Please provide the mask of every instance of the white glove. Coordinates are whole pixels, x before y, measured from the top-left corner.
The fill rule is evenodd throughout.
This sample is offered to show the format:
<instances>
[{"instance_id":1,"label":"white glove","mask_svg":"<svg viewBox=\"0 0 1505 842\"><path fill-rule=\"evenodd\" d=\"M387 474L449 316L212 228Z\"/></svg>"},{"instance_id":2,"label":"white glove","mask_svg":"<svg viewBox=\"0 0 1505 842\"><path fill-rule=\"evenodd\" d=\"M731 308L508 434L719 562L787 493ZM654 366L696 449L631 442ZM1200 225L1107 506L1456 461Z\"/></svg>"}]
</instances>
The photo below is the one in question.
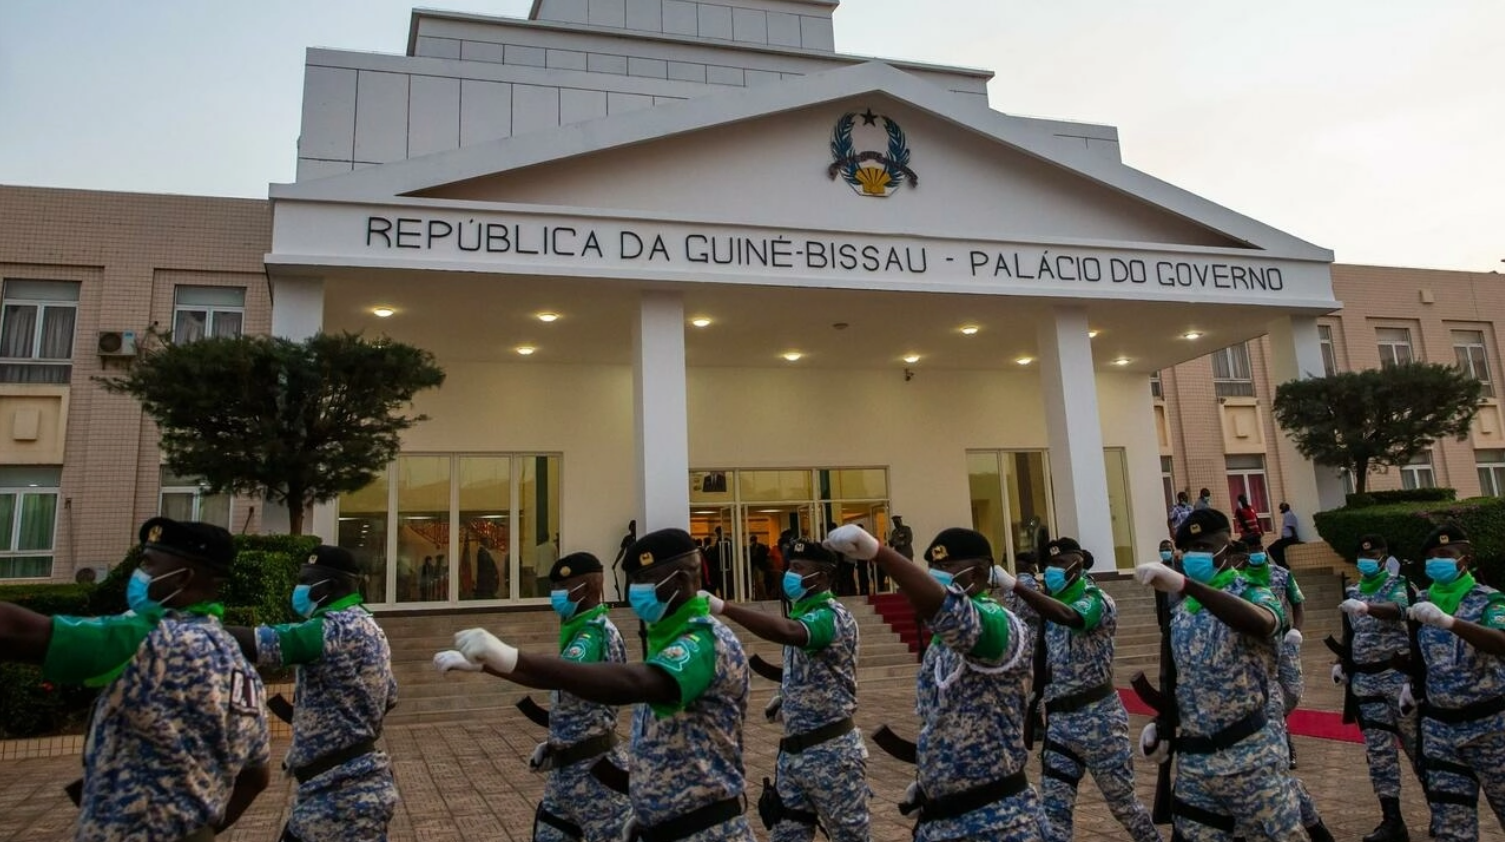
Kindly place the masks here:
<instances>
[{"instance_id":1,"label":"white glove","mask_svg":"<svg viewBox=\"0 0 1505 842\"><path fill-rule=\"evenodd\" d=\"M538 771L544 763L547 756L548 746L547 740L538 744L529 759L528 763L530 770Z\"/></svg>"},{"instance_id":2,"label":"white glove","mask_svg":"<svg viewBox=\"0 0 1505 842\"><path fill-rule=\"evenodd\" d=\"M921 789L917 781L914 781L907 787L903 798L898 806L902 814L907 815L915 810L918 806Z\"/></svg>"},{"instance_id":3,"label":"white glove","mask_svg":"<svg viewBox=\"0 0 1505 842\"><path fill-rule=\"evenodd\" d=\"M1451 629L1454 624L1454 618L1445 612L1433 602L1421 602L1410 607L1409 615L1412 620L1428 625L1444 629Z\"/></svg>"},{"instance_id":4,"label":"white glove","mask_svg":"<svg viewBox=\"0 0 1505 842\"><path fill-rule=\"evenodd\" d=\"M1134 573L1136 579L1140 584L1165 593L1180 593L1185 587L1186 577L1163 563L1158 561L1141 564L1136 567Z\"/></svg>"},{"instance_id":5,"label":"white glove","mask_svg":"<svg viewBox=\"0 0 1505 842\"><path fill-rule=\"evenodd\" d=\"M1285 634L1284 641L1285 644L1299 648L1303 641L1303 635L1299 629L1293 628Z\"/></svg>"},{"instance_id":6,"label":"white glove","mask_svg":"<svg viewBox=\"0 0 1505 842\"><path fill-rule=\"evenodd\" d=\"M455 648L471 662L487 665L500 674L509 674L516 668L518 659L518 650L514 647L504 643L483 628L473 628L456 633L454 638Z\"/></svg>"},{"instance_id":7,"label":"white glove","mask_svg":"<svg viewBox=\"0 0 1505 842\"><path fill-rule=\"evenodd\" d=\"M995 565L992 569L990 582L993 587L1004 592L1014 592L1018 579L1003 567Z\"/></svg>"},{"instance_id":8,"label":"white glove","mask_svg":"<svg viewBox=\"0 0 1505 842\"><path fill-rule=\"evenodd\" d=\"M766 720L772 723L778 721L781 717L782 698L780 694L775 694L763 710Z\"/></svg>"},{"instance_id":9,"label":"white glove","mask_svg":"<svg viewBox=\"0 0 1505 842\"><path fill-rule=\"evenodd\" d=\"M483 668L482 664L470 662L461 652L453 650L446 650L436 653L433 659L434 666L441 673L446 673L452 670L458 670L470 672L480 672Z\"/></svg>"},{"instance_id":10,"label":"white glove","mask_svg":"<svg viewBox=\"0 0 1505 842\"><path fill-rule=\"evenodd\" d=\"M1351 616L1366 616L1369 612L1369 604L1359 599L1349 598L1339 604L1339 610Z\"/></svg>"},{"instance_id":11,"label":"white glove","mask_svg":"<svg viewBox=\"0 0 1505 842\"><path fill-rule=\"evenodd\" d=\"M636 842L636 833L637 821L635 816L629 818L623 828L621 842Z\"/></svg>"},{"instance_id":12,"label":"white glove","mask_svg":"<svg viewBox=\"0 0 1505 842\"><path fill-rule=\"evenodd\" d=\"M1170 754L1170 748L1168 742L1159 739L1157 726L1155 722L1149 722L1142 731L1139 743L1140 753L1145 757L1157 763L1163 763L1169 760Z\"/></svg>"},{"instance_id":13,"label":"white glove","mask_svg":"<svg viewBox=\"0 0 1505 842\"><path fill-rule=\"evenodd\" d=\"M1403 686L1398 698L1400 713L1405 716L1410 716L1418 709L1418 705L1413 693L1411 684L1408 680Z\"/></svg>"},{"instance_id":14,"label":"white glove","mask_svg":"<svg viewBox=\"0 0 1505 842\"><path fill-rule=\"evenodd\" d=\"M1341 663L1332 665L1331 674L1333 684L1340 685L1347 681L1347 677L1344 671Z\"/></svg>"},{"instance_id":15,"label":"white glove","mask_svg":"<svg viewBox=\"0 0 1505 842\"><path fill-rule=\"evenodd\" d=\"M712 615L719 615L723 613L725 605L725 601L721 598L707 591L703 590L699 592L699 596L708 598L709 606L709 610Z\"/></svg>"},{"instance_id":16,"label":"white glove","mask_svg":"<svg viewBox=\"0 0 1505 842\"><path fill-rule=\"evenodd\" d=\"M848 524L831 531L823 542L823 546L833 551L852 558L865 561L873 559L879 553L880 545L877 539L856 524Z\"/></svg>"}]
</instances>

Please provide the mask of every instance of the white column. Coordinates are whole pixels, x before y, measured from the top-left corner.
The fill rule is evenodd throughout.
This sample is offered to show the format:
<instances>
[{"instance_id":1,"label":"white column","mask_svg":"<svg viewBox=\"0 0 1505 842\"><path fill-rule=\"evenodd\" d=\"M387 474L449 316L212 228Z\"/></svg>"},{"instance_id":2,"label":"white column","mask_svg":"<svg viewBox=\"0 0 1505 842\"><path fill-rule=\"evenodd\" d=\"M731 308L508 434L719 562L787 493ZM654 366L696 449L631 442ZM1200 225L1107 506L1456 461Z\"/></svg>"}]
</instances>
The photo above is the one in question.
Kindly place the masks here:
<instances>
[{"instance_id":1,"label":"white column","mask_svg":"<svg viewBox=\"0 0 1505 842\"><path fill-rule=\"evenodd\" d=\"M322 331L324 300L323 279L319 277L294 276L277 278L272 281L272 335L295 341L304 340ZM332 544L338 540L335 507L329 504L316 504L304 519L303 534L318 535L324 542ZM288 533L290 526L289 512L284 505L263 501L261 528L262 533Z\"/></svg>"},{"instance_id":2,"label":"white column","mask_svg":"<svg viewBox=\"0 0 1505 842\"><path fill-rule=\"evenodd\" d=\"M1341 507L1346 502L1341 479L1336 468L1316 465L1301 455L1290 438L1280 429L1276 443L1283 472L1283 499L1271 503L1288 502L1299 518L1299 537L1306 542L1318 539L1312 516L1319 511ZM1322 376L1325 372L1316 316L1284 316L1269 322L1270 380L1277 386L1288 381ZM1276 511L1274 527L1279 538L1280 516Z\"/></svg>"},{"instance_id":3,"label":"white column","mask_svg":"<svg viewBox=\"0 0 1505 842\"><path fill-rule=\"evenodd\" d=\"M1062 306L1040 322L1037 332L1041 388L1047 426L1057 534L1076 538L1082 546L1111 564L1114 545L1110 513L1096 383L1086 309L1082 307Z\"/></svg>"},{"instance_id":4,"label":"white column","mask_svg":"<svg viewBox=\"0 0 1505 842\"><path fill-rule=\"evenodd\" d=\"M687 411L683 304L680 294L665 292L643 292L633 326L634 366L634 419L638 491L638 534L665 528L689 529L689 485Z\"/></svg>"}]
</instances>

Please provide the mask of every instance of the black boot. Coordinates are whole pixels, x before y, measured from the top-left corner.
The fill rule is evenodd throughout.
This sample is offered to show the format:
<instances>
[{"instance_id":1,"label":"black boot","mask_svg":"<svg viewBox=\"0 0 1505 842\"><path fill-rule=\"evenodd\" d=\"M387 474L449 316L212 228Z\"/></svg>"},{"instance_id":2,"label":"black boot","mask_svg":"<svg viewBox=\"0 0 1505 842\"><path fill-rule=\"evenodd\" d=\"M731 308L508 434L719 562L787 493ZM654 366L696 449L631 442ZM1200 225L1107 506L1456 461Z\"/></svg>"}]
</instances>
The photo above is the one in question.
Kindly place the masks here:
<instances>
[{"instance_id":1,"label":"black boot","mask_svg":"<svg viewBox=\"0 0 1505 842\"><path fill-rule=\"evenodd\" d=\"M1372 833L1363 838L1363 842L1409 842L1410 837L1402 815L1398 798L1389 797L1380 799L1382 810L1382 822Z\"/></svg>"},{"instance_id":2,"label":"black boot","mask_svg":"<svg viewBox=\"0 0 1505 842\"><path fill-rule=\"evenodd\" d=\"M1306 828L1311 842L1336 842L1330 831L1326 828L1324 823L1320 819L1317 823Z\"/></svg>"}]
</instances>

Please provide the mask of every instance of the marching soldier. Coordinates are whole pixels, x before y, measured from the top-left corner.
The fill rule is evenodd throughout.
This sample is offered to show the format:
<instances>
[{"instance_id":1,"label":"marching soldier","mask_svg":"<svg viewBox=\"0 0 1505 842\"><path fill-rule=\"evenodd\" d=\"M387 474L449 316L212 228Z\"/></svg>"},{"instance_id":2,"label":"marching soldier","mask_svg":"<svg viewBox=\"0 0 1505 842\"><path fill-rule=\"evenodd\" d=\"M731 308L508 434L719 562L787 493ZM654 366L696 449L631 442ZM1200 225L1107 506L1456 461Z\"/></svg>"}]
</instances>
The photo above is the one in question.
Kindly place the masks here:
<instances>
[{"instance_id":1,"label":"marching soldier","mask_svg":"<svg viewBox=\"0 0 1505 842\"><path fill-rule=\"evenodd\" d=\"M1090 565L1077 540L1060 536L1045 546L1044 594L1023 586L1004 573L1003 589L1035 609L1044 620L1050 681L1043 690L1047 727L1042 758L1042 793L1048 824L1046 840L1068 842L1073 836L1073 812L1079 783L1085 771L1091 771L1112 812L1136 842L1157 842L1161 838L1148 812L1135 794L1128 714L1113 684L1114 637L1118 615L1113 599L1099 589L1085 572Z\"/></svg>"},{"instance_id":2,"label":"marching soldier","mask_svg":"<svg viewBox=\"0 0 1505 842\"><path fill-rule=\"evenodd\" d=\"M1424 687L1402 687L1403 710L1420 699L1423 758L1427 791L1439 842L1460 842L1478 839L1477 797L1482 788L1498 820L1505 826L1505 595L1476 581L1472 573L1474 549L1463 529L1451 524L1438 527L1425 540L1426 573L1433 583L1409 610L1409 619L1423 626L1416 631L1416 643L1426 668Z\"/></svg>"},{"instance_id":3,"label":"marching soldier","mask_svg":"<svg viewBox=\"0 0 1505 842\"><path fill-rule=\"evenodd\" d=\"M1347 683L1357 705L1358 723L1364 738L1371 783L1382 809L1382 823L1362 842L1405 842L1410 838L1400 807L1401 776L1397 742L1414 764L1416 718L1401 715L1398 698L1406 677L1397 664L1408 652L1408 638L1404 618L1409 603L1405 580L1387 571L1388 546L1385 537L1372 534L1360 538L1357 562L1359 581L1349 587L1339 608L1350 617L1352 633L1348 653L1352 673L1345 672L1344 663L1335 664L1332 673L1335 684Z\"/></svg>"},{"instance_id":4,"label":"marching soldier","mask_svg":"<svg viewBox=\"0 0 1505 842\"><path fill-rule=\"evenodd\" d=\"M742 740L749 684L747 659L732 630L710 615L710 600L702 594L699 546L689 534L676 528L647 533L627 548L622 565L629 584L628 597L632 610L648 624L648 656L645 663L578 662L567 658L522 653L480 628L456 633L456 651L491 674L529 686L563 691L602 705L637 703L631 730L629 797L633 814L627 836L647 842L753 842L754 837L742 810L745 771L742 759ZM454 654L441 652L434 659L441 672L456 667Z\"/></svg>"},{"instance_id":5,"label":"marching soldier","mask_svg":"<svg viewBox=\"0 0 1505 842\"><path fill-rule=\"evenodd\" d=\"M1232 840L1236 821L1247 838L1286 842L1302 838L1300 811L1286 772L1286 755L1280 734L1268 724L1268 699L1276 690L1272 680L1284 619L1278 599L1267 589L1244 580L1229 562L1230 524L1225 514L1209 508L1195 510L1182 524L1177 536L1184 574L1157 560L1139 565L1134 574L1140 583L1169 594L1182 594L1171 617L1171 645L1178 678L1176 697L1180 732L1162 739L1155 721L1146 726L1140 738L1140 752L1160 762L1168 762L1172 739L1177 757L1174 810L1176 835L1188 842Z\"/></svg>"},{"instance_id":6,"label":"marching soldier","mask_svg":"<svg viewBox=\"0 0 1505 842\"><path fill-rule=\"evenodd\" d=\"M396 702L397 690L390 663L390 650L385 634L362 604L359 586L362 572L349 550L325 545L317 546L302 567L291 599L293 611L308 619L296 624L230 629L246 655L264 667L296 667L296 695L292 722L293 740L284 764L298 782L295 800L280 842L319 842L384 840L398 799L389 757L375 746L386 714Z\"/></svg>"},{"instance_id":7,"label":"marching soldier","mask_svg":"<svg viewBox=\"0 0 1505 842\"><path fill-rule=\"evenodd\" d=\"M855 524L834 529L824 542L830 549L855 558L876 560L890 575L934 634L917 677L916 706L922 721L917 747L917 782L906 802L919 804L916 842L987 839L1003 842L1034 842L1041 838L1041 816L1038 796L1025 775L1026 750L1022 739L1026 684L1030 669L1028 632L1017 617L986 595L993 573L992 553L986 537L970 529L950 528L939 533L924 553L928 572L886 547Z\"/></svg>"},{"instance_id":8,"label":"marching soldier","mask_svg":"<svg viewBox=\"0 0 1505 842\"><path fill-rule=\"evenodd\" d=\"M833 842L865 842L869 837L870 818L865 774L867 750L852 718L857 706L856 667L859 643L857 622L831 592L838 559L818 543L801 539L791 545L789 564L783 575L782 588L792 607L788 618L711 598L711 610L739 623L755 635L785 645L781 694L785 736L780 742L773 796L765 794L772 842L810 842L815 836L817 817Z\"/></svg>"},{"instance_id":9,"label":"marching soldier","mask_svg":"<svg viewBox=\"0 0 1505 842\"><path fill-rule=\"evenodd\" d=\"M1001 566L995 566L992 572L991 585L999 594L998 599L1000 603L1025 623L1032 635L1039 633L1042 625L1041 617L1031 605L1020 597L1013 586L1003 587L1007 570ZM1028 589L1036 592L1040 590L1038 579L1036 554L1032 552L1022 552L1015 555L1015 573L1013 577L1020 589Z\"/></svg>"},{"instance_id":10,"label":"marching soldier","mask_svg":"<svg viewBox=\"0 0 1505 842\"><path fill-rule=\"evenodd\" d=\"M236 556L232 535L222 528L197 522L180 522L158 517L141 526L142 560L127 586L128 613L98 618L48 617L0 602L0 660L41 664L47 681L104 687L93 710L83 761L85 768L75 840L140 839L206 842L235 823L269 782L269 740L261 680L219 621L224 611L217 598Z\"/></svg>"}]
</instances>

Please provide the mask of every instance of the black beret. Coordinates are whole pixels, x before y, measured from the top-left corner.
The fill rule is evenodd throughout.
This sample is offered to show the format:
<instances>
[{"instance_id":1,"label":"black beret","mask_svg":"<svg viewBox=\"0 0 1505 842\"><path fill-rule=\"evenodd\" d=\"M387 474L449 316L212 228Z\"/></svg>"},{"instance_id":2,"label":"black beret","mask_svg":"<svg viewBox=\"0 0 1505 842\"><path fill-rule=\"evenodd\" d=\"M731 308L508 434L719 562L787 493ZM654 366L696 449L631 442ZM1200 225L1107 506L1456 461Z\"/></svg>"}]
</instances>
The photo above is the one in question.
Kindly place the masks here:
<instances>
[{"instance_id":1,"label":"black beret","mask_svg":"<svg viewBox=\"0 0 1505 842\"><path fill-rule=\"evenodd\" d=\"M821 563L829 565L836 565L838 560L835 554L820 543L803 538L799 538L792 544L789 554L789 560L803 560Z\"/></svg>"},{"instance_id":2,"label":"black beret","mask_svg":"<svg viewBox=\"0 0 1505 842\"><path fill-rule=\"evenodd\" d=\"M924 557L927 562L932 563L953 562L969 560L982 560L992 563L991 547L986 537L974 530L962 528L950 528L944 530L935 537L925 552Z\"/></svg>"},{"instance_id":3,"label":"black beret","mask_svg":"<svg viewBox=\"0 0 1505 842\"><path fill-rule=\"evenodd\" d=\"M1450 523L1436 527L1427 537L1421 550L1424 554L1440 547L1456 543L1467 543L1469 539L1461 527Z\"/></svg>"},{"instance_id":4,"label":"black beret","mask_svg":"<svg viewBox=\"0 0 1505 842\"><path fill-rule=\"evenodd\" d=\"M363 571L351 553L345 548L328 545L318 545L306 559L306 564L316 566L349 576L360 576Z\"/></svg>"},{"instance_id":5,"label":"black beret","mask_svg":"<svg viewBox=\"0 0 1505 842\"><path fill-rule=\"evenodd\" d=\"M1202 535L1231 530L1230 522L1224 513L1210 507L1193 511L1183 522L1177 530L1175 543L1178 549L1183 549L1191 540Z\"/></svg>"},{"instance_id":6,"label":"black beret","mask_svg":"<svg viewBox=\"0 0 1505 842\"><path fill-rule=\"evenodd\" d=\"M1366 534L1359 539L1359 548L1360 552L1367 552L1375 550L1379 550L1383 551L1388 550L1387 541L1384 536L1377 534Z\"/></svg>"},{"instance_id":7,"label":"black beret","mask_svg":"<svg viewBox=\"0 0 1505 842\"><path fill-rule=\"evenodd\" d=\"M603 565L597 557L588 552L576 552L567 555L557 560L548 573L549 580L556 583L580 575L603 572Z\"/></svg>"},{"instance_id":8,"label":"black beret","mask_svg":"<svg viewBox=\"0 0 1505 842\"><path fill-rule=\"evenodd\" d=\"M1071 553L1084 554L1080 545L1075 539L1068 537L1059 537L1047 543L1045 553L1048 560L1062 554Z\"/></svg>"},{"instance_id":9,"label":"black beret","mask_svg":"<svg viewBox=\"0 0 1505 842\"><path fill-rule=\"evenodd\" d=\"M163 517L157 517L144 522L139 531L139 538L144 547L180 557L203 565L218 573L227 573L236 557L236 550L232 535L222 527L200 522L181 522Z\"/></svg>"},{"instance_id":10,"label":"black beret","mask_svg":"<svg viewBox=\"0 0 1505 842\"><path fill-rule=\"evenodd\" d=\"M698 554L700 546L685 530L671 528L650 532L639 538L627 548L622 563L626 575L630 576L641 569L678 560L693 553Z\"/></svg>"}]
</instances>

